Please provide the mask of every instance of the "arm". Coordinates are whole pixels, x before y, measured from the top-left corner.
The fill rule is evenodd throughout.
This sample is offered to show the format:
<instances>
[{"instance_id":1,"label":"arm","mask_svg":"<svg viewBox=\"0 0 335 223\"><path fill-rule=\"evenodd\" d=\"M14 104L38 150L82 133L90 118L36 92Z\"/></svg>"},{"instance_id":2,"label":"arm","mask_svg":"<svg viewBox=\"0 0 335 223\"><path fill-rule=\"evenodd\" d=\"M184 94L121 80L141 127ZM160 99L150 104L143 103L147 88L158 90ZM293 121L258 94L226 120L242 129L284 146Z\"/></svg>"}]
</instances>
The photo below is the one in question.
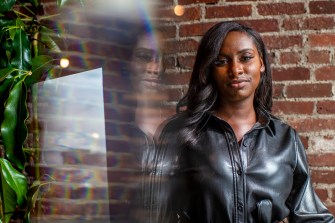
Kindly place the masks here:
<instances>
[{"instance_id":1,"label":"arm","mask_svg":"<svg viewBox=\"0 0 335 223\"><path fill-rule=\"evenodd\" d=\"M151 184L152 186L152 211L153 223L169 223L186 222L188 216L183 213L189 194L185 179L180 168L179 157L182 147L178 139L178 130L180 126L176 126L168 124L162 131L158 140L157 146L154 153L153 162L154 163L153 167Z\"/></svg>"},{"instance_id":2,"label":"arm","mask_svg":"<svg viewBox=\"0 0 335 223\"><path fill-rule=\"evenodd\" d=\"M320 200L316 194L313 188L311 183L310 174L305 151L304 147L301 142L299 137L295 131L294 133L294 137L296 153L296 166L294 170L294 181L291 193L289 199L287 200L287 204L291 211L289 218L289 222L300 223L316 222L323 223L333 223L335 222L334 218Z\"/></svg>"}]
</instances>

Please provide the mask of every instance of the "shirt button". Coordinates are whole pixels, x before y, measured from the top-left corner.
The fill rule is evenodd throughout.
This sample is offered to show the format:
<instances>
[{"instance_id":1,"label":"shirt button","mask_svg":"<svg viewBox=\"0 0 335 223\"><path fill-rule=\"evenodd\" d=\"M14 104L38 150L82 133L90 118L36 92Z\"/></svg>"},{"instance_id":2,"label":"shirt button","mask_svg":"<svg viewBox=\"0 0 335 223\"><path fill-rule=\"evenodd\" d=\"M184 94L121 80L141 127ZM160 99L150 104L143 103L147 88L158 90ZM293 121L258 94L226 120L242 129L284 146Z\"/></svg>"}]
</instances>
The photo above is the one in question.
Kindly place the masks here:
<instances>
[{"instance_id":1,"label":"shirt button","mask_svg":"<svg viewBox=\"0 0 335 223\"><path fill-rule=\"evenodd\" d=\"M242 171L239 169L238 168L237 173L238 175L242 175Z\"/></svg>"},{"instance_id":2,"label":"shirt button","mask_svg":"<svg viewBox=\"0 0 335 223\"><path fill-rule=\"evenodd\" d=\"M238 204L238 209L239 211L243 211L243 206L240 202L240 204Z\"/></svg>"}]
</instances>

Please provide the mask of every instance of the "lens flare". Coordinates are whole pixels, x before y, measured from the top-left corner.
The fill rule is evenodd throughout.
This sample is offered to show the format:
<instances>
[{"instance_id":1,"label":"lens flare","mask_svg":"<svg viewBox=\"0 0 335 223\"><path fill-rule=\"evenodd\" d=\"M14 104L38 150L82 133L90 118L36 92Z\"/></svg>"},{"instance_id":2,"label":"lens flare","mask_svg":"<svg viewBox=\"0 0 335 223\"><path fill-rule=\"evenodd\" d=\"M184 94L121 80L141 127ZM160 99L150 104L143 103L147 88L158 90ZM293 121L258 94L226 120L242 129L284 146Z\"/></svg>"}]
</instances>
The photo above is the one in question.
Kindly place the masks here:
<instances>
[{"instance_id":1,"label":"lens flare","mask_svg":"<svg viewBox=\"0 0 335 223\"><path fill-rule=\"evenodd\" d=\"M175 15L180 16L184 15L185 11L185 10L184 6L180 5L176 5L174 8L174 11Z\"/></svg>"},{"instance_id":2,"label":"lens flare","mask_svg":"<svg viewBox=\"0 0 335 223\"><path fill-rule=\"evenodd\" d=\"M60 61L60 66L63 68L67 68L68 67L70 63L68 59L66 58L62 58Z\"/></svg>"}]
</instances>

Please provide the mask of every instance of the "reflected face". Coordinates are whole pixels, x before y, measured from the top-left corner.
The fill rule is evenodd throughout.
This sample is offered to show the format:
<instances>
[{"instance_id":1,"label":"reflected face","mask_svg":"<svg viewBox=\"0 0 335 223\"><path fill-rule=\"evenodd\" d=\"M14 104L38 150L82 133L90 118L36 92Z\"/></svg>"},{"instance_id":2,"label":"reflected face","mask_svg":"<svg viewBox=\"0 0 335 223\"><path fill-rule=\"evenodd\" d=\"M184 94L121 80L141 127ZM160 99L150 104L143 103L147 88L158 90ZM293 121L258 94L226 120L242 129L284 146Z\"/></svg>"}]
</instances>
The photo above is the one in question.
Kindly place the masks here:
<instances>
[{"instance_id":1,"label":"reflected face","mask_svg":"<svg viewBox=\"0 0 335 223\"><path fill-rule=\"evenodd\" d=\"M260 81L261 74L265 69L263 61L251 36L244 32L237 31L233 31L228 33L222 44L218 58L214 63L214 77L219 93L222 102L236 102L247 99L253 100L256 89Z\"/></svg>"},{"instance_id":2,"label":"reflected face","mask_svg":"<svg viewBox=\"0 0 335 223\"><path fill-rule=\"evenodd\" d=\"M139 87L151 87L156 84L160 80L162 71L163 71L162 60L161 45L161 41L162 37L158 34L154 35L148 33L141 37L136 46L133 53L131 65L133 74L136 76L136 81L139 81Z\"/></svg>"}]
</instances>

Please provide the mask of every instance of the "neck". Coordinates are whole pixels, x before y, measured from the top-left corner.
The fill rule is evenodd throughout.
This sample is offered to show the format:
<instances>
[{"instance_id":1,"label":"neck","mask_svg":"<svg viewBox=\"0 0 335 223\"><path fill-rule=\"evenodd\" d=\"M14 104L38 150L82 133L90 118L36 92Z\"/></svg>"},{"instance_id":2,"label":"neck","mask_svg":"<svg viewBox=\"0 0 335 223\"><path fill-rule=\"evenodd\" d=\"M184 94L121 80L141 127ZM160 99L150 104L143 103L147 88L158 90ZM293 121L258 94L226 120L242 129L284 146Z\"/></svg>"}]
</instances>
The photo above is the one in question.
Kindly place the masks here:
<instances>
[{"instance_id":1,"label":"neck","mask_svg":"<svg viewBox=\"0 0 335 223\"><path fill-rule=\"evenodd\" d=\"M237 140L240 142L244 135L253 127L256 122L256 113L253 104L249 105L235 104L233 105L229 104L229 107L227 104L221 106L216 110L215 115L224 120L231 126L235 134Z\"/></svg>"},{"instance_id":2,"label":"neck","mask_svg":"<svg viewBox=\"0 0 335 223\"><path fill-rule=\"evenodd\" d=\"M221 118L227 121L230 120L256 120L256 113L254 108L253 103L240 103L232 104L222 103L218 108L216 111L216 115Z\"/></svg>"}]
</instances>

